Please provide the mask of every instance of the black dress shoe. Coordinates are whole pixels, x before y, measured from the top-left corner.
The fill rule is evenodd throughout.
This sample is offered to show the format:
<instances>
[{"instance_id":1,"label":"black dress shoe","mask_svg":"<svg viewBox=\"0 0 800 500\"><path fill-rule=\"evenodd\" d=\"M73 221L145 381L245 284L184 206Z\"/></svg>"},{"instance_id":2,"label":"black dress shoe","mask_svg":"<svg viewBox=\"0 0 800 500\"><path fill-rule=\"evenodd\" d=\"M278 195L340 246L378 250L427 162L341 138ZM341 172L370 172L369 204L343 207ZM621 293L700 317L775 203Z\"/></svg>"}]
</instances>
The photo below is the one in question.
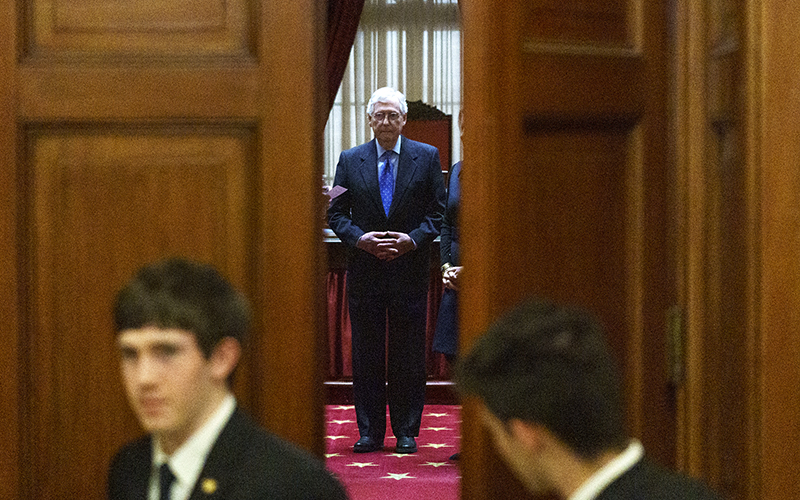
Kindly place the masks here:
<instances>
[{"instance_id":1,"label":"black dress shoe","mask_svg":"<svg viewBox=\"0 0 800 500\"><path fill-rule=\"evenodd\" d=\"M369 436L362 436L355 444L353 450L356 453L365 453L377 451L381 450L383 447L383 443L380 441Z\"/></svg>"},{"instance_id":2,"label":"black dress shoe","mask_svg":"<svg viewBox=\"0 0 800 500\"><path fill-rule=\"evenodd\" d=\"M454 461L455 461L459 460L460 456L460 452L457 452L449 457L449 460Z\"/></svg>"},{"instance_id":3,"label":"black dress shoe","mask_svg":"<svg viewBox=\"0 0 800 500\"><path fill-rule=\"evenodd\" d=\"M417 451L417 447L416 442L414 437L408 436L401 436L397 438L396 453L413 453Z\"/></svg>"}]
</instances>

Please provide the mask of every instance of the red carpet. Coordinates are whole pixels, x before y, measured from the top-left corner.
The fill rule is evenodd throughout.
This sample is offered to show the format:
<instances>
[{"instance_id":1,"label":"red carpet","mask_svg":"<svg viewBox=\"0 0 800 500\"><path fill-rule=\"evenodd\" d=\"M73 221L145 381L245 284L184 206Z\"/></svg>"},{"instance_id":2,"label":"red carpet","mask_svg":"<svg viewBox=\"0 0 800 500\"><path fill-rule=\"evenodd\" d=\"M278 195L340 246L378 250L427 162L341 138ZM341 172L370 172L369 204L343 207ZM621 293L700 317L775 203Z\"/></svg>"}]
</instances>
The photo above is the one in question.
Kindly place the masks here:
<instances>
[{"instance_id":1,"label":"red carpet","mask_svg":"<svg viewBox=\"0 0 800 500\"><path fill-rule=\"evenodd\" d=\"M411 454L394 454L395 438L388 429L384 451L362 454L353 454L352 447L359 437L353 406L328 405L326 409L327 419L327 466L344 484L352 500L388 500L400 498L411 500L433 499L438 500L456 500L459 495L459 475L458 463L448 460L450 456L459 450L460 406L450 405L425 405L420 435L417 439L418 452Z\"/></svg>"}]
</instances>

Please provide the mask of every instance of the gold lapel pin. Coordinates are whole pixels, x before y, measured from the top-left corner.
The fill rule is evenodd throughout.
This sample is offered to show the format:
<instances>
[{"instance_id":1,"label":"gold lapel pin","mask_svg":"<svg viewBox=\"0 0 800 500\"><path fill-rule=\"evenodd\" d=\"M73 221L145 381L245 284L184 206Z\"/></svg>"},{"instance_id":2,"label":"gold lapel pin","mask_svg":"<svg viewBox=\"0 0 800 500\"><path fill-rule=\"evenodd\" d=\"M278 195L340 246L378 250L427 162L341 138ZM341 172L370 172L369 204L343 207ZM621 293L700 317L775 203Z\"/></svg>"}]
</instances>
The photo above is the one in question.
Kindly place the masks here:
<instances>
[{"instance_id":1,"label":"gold lapel pin","mask_svg":"<svg viewBox=\"0 0 800 500\"><path fill-rule=\"evenodd\" d=\"M205 478L202 482L201 488L204 493L210 495L216 492L218 486L216 480L209 478Z\"/></svg>"}]
</instances>

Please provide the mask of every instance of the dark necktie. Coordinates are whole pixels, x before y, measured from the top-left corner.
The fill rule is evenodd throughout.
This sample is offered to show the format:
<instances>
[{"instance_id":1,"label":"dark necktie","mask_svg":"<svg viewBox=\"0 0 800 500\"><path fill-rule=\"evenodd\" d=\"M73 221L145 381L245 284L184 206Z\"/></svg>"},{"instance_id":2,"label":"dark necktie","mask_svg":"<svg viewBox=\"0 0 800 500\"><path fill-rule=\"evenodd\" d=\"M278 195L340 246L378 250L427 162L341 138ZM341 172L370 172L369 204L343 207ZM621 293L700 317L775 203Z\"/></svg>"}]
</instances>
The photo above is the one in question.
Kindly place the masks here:
<instances>
[{"instance_id":1,"label":"dark necktie","mask_svg":"<svg viewBox=\"0 0 800 500\"><path fill-rule=\"evenodd\" d=\"M159 489L160 493L159 500L170 500L170 492L171 486L175 479L175 477L167 463L165 463L160 466L159 473Z\"/></svg>"},{"instance_id":2,"label":"dark necktie","mask_svg":"<svg viewBox=\"0 0 800 500\"><path fill-rule=\"evenodd\" d=\"M391 152L386 150L381 157L383 159L384 163L383 169L379 180L379 184L383 206L386 215L388 216L389 210L391 205L394 187L394 178L392 174Z\"/></svg>"}]
</instances>

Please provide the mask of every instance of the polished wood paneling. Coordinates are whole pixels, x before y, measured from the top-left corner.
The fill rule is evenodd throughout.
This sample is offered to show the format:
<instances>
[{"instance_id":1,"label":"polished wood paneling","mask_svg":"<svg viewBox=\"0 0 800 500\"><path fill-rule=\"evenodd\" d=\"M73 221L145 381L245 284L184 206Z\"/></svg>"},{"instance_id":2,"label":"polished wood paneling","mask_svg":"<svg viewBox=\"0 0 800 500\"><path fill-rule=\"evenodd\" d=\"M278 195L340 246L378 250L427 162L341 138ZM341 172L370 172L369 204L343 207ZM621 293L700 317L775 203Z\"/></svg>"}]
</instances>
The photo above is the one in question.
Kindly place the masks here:
<instances>
[{"instance_id":1,"label":"polished wood paneling","mask_svg":"<svg viewBox=\"0 0 800 500\"><path fill-rule=\"evenodd\" d=\"M520 273L515 282L515 288L556 300L582 304L597 311L612 334L613 346L621 360L627 351L627 340L625 334L625 246L618 243L626 240L626 192L628 131L573 130L558 132L543 132L538 130L527 134L522 144L523 165L509 172L507 195L497 208L511 220L522 220L527 222L507 228L509 240L531 244L499 256L500 268L518 265L522 259L531 271ZM531 200L551 200L547 203L518 202L526 197Z\"/></svg>"},{"instance_id":2,"label":"polished wood paneling","mask_svg":"<svg viewBox=\"0 0 800 500\"><path fill-rule=\"evenodd\" d=\"M752 373L745 369L751 347L748 342L748 271L752 248L746 196L749 189L743 140L745 136L743 98L744 61L741 2L718 0L708 3L708 50L707 82L709 108L706 121L708 145L704 176L706 180L705 200L706 248L707 261L704 269L706 287L703 347L706 373L715 375L704 378L707 396L703 407L705 432L697 430L703 441L694 449L706 452L705 469L703 473L726 498L735 499L746 498L746 477L741 468L747 461L747 432L740 432L750 428L748 387Z\"/></svg>"},{"instance_id":3,"label":"polished wood paneling","mask_svg":"<svg viewBox=\"0 0 800 500\"><path fill-rule=\"evenodd\" d=\"M323 449L324 251L320 237L324 201L319 192L322 158L319 136L325 90L321 76L323 3L306 0L286 3L269 0L131 2L54 0L4 3L0 15L4 35L0 46L0 104L1 204L0 283L8 294L2 305L3 369L0 418L14 437L2 442L0 498L103 498L107 460L120 444L141 432L123 397L110 317L112 296L139 266L157 258L178 253L213 263L247 294L253 303L254 325L244 362L237 373L235 389L239 402L267 428L321 456Z\"/></svg>"},{"instance_id":4,"label":"polished wood paneling","mask_svg":"<svg viewBox=\"0 0 800 500\"><path fill-rule=\"evenodd\" d=\"M747 144L750 182L758 187L757 196L750 197L751 216L759 222L757 236L761 246L751 287L755 296L748 306L756 310L751 321L751 344L759 349L749 358L747 368L755 382L752 386L755 393L749 414L759 425L748 433L750 460L749 499L780 499L800 493L800 403L800 321L800 189L800 92L800 50L800 28L789 12L800 12L800 0L782 1L768 0L762 3L747 4L748 129Z\"/></svg>"},{"instance_id":5,"label":"polished wood paneling","mask_svg":"<svg viewBox=\"0 0 800 500\"><path fill-rule=\"evenodd\" d=\"M103 471L116 449L140 432L130 416L119 380L110 311L114 295L135 270L134 263L148 262L169 255L183 255L215 264L240 288L247 289L253 244L248 212L253 209L252 131L223 128L214 132L166 126L145 130L109 127L38 129L29 130L27 149L31 164L26 174L28 227L25 275L30 276L27 362L30 392L26 413L31 416L28 433L36 498L95 497L98 489L84 471ZM93 453L74 453L90 442Z\"/></svg>"},{"instance_id":6,"label":"polished wood paneling","mask_svg":"<svg viewBox=\"0 0 800 500\"><path fill-rule=\"evenodd\" d=\"M756 478L748 472L753 462L747 446L755 423L752 417L756 395L754 391L752 317L754 246L752 193L754 187L747 160L746 79L747 75L744 2L719 0L713 2L681 4L677 15L692 10L694 23L682 27L678 39L678 55L690 63L685 73L679 70L677 93L685 97L678 124L679 137L686 137L686 142L678 141L679 191L677 214L683 218L685 245L681 250L681 303L686 313L686 359L685 380L681 387L678 462L687 472L704 478L726 498L745 499Z\"/></svg>"},{"instance_id":7,"label":"polished wood paneling","mask_svg":"<svg viewBox=\"0 0 800 500\"><path fill-rule=\"evenodd\" d=\"M630 42L629 32L631 15L629 2L625 0L537 0L527 2L522 6L524 10L520 22L525 24L526 33L541 40L564 42L585 42L591 44L626 44Z\"/></svg>"},{"instance_id":8,"label":"polished wood paneling","mask_svg":"<svg viewBox=\"0 0 800 500\"><path fill-rule=\"evenodd\" d=\"M667 69L666 2L506 2L502 6L464 1L465 161L463 188L463 248L465 265L469 270L463 293L463 347L467 348L491 320L525 296L534 295L595 309L608 329L610 342L617 353L628 393L627 414L631 433L643 441L650 457L668 466L674 462L675 412L666 364L665 317L675 292L669 251L667 199L669 194ZM464 410L463 498L526 497L498 460L479 424L471 404Z\"/></svg>"},{"instance_id":9,"label":"polished wood paneling","mask_svg":"<svg viewBox=\"0 0 800 500\"><path fill-rule=\"evenodd\" d=\"M22 450L19 439L24 425L20 418L19 405L22 398L20 388L23 375L19 361L22 347L19 336L22 322L20 283L18 272L18 230L23 224L20 218L17 193L20 183L16 162L18 157L17 148L17 126L12 118L15 112L15 91L12 85L0 83L0 244L0 288L3 292L3 298L0 302L0 334L3 340L0 344L0 428L4 429L0 445L0 498L18 498L21 475L20 461ZM0 82L12 81L15 64L15 28L16 12L14 2L0 3L0 32L7 35L0 37Z\"/></svg>"},{"instance_id":10,"label":"polished wood paneling","mask_svg":"<svg viewBox=\"0 0 800 500\"><path fill-rule=\"evenodd\" d=\"M686 309L686 379L680 395L679 464L693 474L703 476L728 498L753 500L792 497L800 490L800 409L794 402L800 400L800 306L800 275L796 264L800 250L798 207L800 146L796 116L800 109L800 102L794 92L800 77L797 47L800 31L786 13L800 8L798 2L726 0L713 1L685 0L676 3L677 78L676 101L684 104L678 108L677 149L679 186L678 213L682 219L681 300Z\"/></svg>"},{"instance_id":11,"label":"polished wood paneling","mask_svg":"<svg viewBox=\"0 0 800 500\"><path fill-rule=\"evenodd\" d=\"M97 0L89 2L77 0L33 0L26 5L27 50L30 55L41 57L55 57L67 55L87 57L122 56L134 56L138 58L150 56L231 56L252 52L251 38L253 22L251 4L245 0L153 0L130 2L110 0Z\"/></svg>"},{"instance_id":12,"label":"polished wood paneling","mask_svg":"<svg viewBox=\"0 0 800 500\"><path fill-rule=\"evenodd\" d=\"M256 121L263 99L258 66L247 60L242 60L240 65L218 67L202 65L186 68L169 65L155 65L142 68L50 65L30 64L18 68L18 112L30 122L98 120L103 121L135 120L140 121L169 118L179 120L197 116L210 119Z\"/></svg>"}]
</instances>

